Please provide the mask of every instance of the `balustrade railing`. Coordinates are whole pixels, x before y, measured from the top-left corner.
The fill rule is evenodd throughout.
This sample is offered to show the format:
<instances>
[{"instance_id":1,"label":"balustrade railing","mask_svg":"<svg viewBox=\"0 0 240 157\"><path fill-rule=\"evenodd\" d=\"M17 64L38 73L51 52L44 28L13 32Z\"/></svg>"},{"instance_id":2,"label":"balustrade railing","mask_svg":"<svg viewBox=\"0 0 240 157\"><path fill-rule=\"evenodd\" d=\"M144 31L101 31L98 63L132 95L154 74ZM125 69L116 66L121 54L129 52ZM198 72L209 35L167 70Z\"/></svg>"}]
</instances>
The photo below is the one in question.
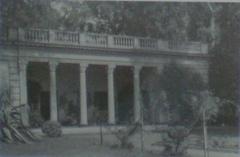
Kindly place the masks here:
<instances>
[{"instance_id":1,"label":"balustrade railing","mask_svg":"<svg viewBox=\"0 0 240 157\"><path fill-rule=\"evenodd\" d=\"M200 42L193 42L183 41L185 42L179 41L163 41L159 39L144 38L128 36L112 35L103 34L89 33L85 33L65 31L54 30L38 29L19 29L18 31L10 30L10 40L15 40L17 37L19 41L37 43L47 43L51 44L72 45L98 47L112 48L127 49L138 49L171 51L177 52L196 53L207 53L208 49L207 50L207 45Z\"/></svg>"},{"instance_id":2,"label":"balustrade railing","mask_svg":"<svg viewBox=\"0 0 240 157\"><path fill-rule=\"evenodd\" d=\"M38 29L27 29L29 30L25 30L24 35L24 39L27 41L35 41L43 42L45 41L46 43L49 39L49 32L48 30Z\"/></svg>"},{"instance_id":3,"label":"balustrade railing","mask_svg":"<svg viewBox=\"0 0 240 157\"><path fill-rule=\"evenodd\" d=\"M124 48L134 48L134 39L133 37L119 36L113 36L113 42L115 47Z\"/></svg>"},{"instance_id":4,"label":"balustrade railing","mask_svg":"<svg viewBox=\"0 0 240 157\"><path fill-rule=\"evenodd\" d=\"M158 40L154 39L139 38L140 47L142 48L153 49L157 49L158 47L157 42L158 44Z\"/></svg>"},{"instance_id":5,"label":"balustrade railing","mask_svg":"<svg viewBox=\"0 0 240 157\"><path fill-rule=\"evenodd\" d=\"M56 41L65 42L75 43L79 43L79 38L80 40L79 36L79 33L77 32L73 32L59 31L55 31L55 39Z\"/></svg>"},{"instance_id":6,"label":"balustrade railing","mask_svg":"<svg viewBox=\"0 0 240 157\"><path fill-rule=\"evenodd\" d=\"M93 33L89 33L85 34L85 39L86 39L85 41L87 45L94 46L100 46L107 47L108 40L108 36L106 35L97 34Z\"/></svg>"}]
</instances>

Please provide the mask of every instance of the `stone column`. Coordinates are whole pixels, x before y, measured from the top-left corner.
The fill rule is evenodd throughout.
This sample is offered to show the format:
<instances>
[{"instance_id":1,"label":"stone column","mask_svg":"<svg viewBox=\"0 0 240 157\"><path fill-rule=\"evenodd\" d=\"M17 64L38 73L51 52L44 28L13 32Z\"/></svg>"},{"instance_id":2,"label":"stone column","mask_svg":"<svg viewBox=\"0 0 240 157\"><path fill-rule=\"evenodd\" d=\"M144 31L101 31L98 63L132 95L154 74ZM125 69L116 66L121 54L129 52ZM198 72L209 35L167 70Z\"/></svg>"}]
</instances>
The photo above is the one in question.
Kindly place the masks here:
<instances>
[{"instance_id":1,"label":"stone column","mask_svg":"<svg viewBox=\"0 0 240 157\"><path fill-rule=\"evenodd\" d=\"M24 106L21 111L22 121L25 126L29 126L29 107L27 93L27 66L28 62L24 60L21 60L20 63L20 71L19 75L20 79L20 105L24 105Z\"/></svg>"},{"instance_id":2,"label":"stone column","mask_svg":"<svg viewBox=\"0 0 240 157\"><path fill-rule=\"evenodd\" d=\"M135 122L136 122L140 121L141 115L141 108L140 93L140 74L141 66L134 66L134 73L133 71L134 78L133 83L134 81L134 118Z\"/></svg>"},{"instance_id":3,"label":"stone column","mask_svg":"<svg viewBox=\"0 0 240 157\"><path fill-rule=\"evenodd\" d=\"M58 117L57 102L57 94L56 77L56 71L58 63L56 62L49 62L50 76L50 119L53 121L58 121Z\"/></svg>"},{"instance_id":4,"label":"stone column","mask_svg":"<svg viewBox=\"0 0 240 157\"><path fill-rule=\"evenodd\" d=\"M116 66L114 65L109 65L108 68L108 123L111 124L115 124L115 105L114 94L115 96L114 91L114 70Z\"/></svg>"},{"instance_id":5,"label":"stone column","mask_svg":"<svg viewBox=\"0 0 240 157\"><path fill-rule=\"evenodd\" d=\"M80 113L81 125L86 125L88 124L87 113L87 96L86 79L86 70L88 66L87 64L80 64Z\"/></svg>"}]
</instances>

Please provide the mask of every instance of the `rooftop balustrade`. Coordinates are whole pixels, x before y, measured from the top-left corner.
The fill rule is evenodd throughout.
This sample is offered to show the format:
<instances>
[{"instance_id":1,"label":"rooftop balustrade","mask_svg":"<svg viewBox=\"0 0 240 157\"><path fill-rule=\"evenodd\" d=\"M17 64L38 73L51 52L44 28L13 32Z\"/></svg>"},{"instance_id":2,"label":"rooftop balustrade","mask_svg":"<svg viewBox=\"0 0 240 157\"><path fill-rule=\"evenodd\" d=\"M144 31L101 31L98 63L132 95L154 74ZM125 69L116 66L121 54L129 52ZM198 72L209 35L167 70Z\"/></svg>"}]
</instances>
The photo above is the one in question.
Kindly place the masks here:
<instances>
[{"instance_id":1,"label":"rooftop balustrade","mask_svg":"<svg viewBox=\"0 0 240 157\"><path fill-rule=\"evenodd\" d=\"M165 41L160 39L145 38L129 36L113 35L104 34L88 33L75 32L55 30L41 29L11 29L8 34L9 34L7 39L11 41L13 40L25 43L48 44L76 46L82 46L107 48L133 50L131 49L140 50L148 50L170 52L182 53L201 54L208 54L208 49L207 45L200 42Z\"/></svg>"}]
</instances>

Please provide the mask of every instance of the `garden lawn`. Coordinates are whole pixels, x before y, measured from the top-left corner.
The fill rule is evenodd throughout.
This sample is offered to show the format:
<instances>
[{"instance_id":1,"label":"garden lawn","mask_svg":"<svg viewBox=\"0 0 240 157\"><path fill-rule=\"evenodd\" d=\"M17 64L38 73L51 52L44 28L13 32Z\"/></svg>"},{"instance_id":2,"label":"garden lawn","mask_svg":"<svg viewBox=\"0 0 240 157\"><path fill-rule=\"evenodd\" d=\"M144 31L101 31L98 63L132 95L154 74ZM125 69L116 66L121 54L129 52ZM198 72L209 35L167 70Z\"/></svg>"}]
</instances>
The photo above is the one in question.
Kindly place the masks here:
<instances>
[{"instance_id":1,"label":"garden lawn","mask_svg":"<svg viewBox=\"0 0 240 157\"><path fill-rule=\"evenodd\" d=\"M136 148L131 150L116 148L111 148L112 144L108 142L109 138L105 140L103 145L99 145L99 137L95 133L91 135L65 135L59 138L49 138L45 137L39 142L34 143L30 144L1 144L0 151L0 157L21 157L19 156L26 157L82 157L138 157L142 155L144 157L159 157L159 155L148 152L141 153L140 149Z\"/></svg>"},{"instance_id":2,"label":"garden lawn","mask_svg":"<svg viewBox=\"0 0 240 157\"><path fill-rule=\"evenodd\" d=\"M136 134L130 139L133 144L136 147L131 150L116 148L111 147L119 142L114 135L106 134L103 135L103 145L100 145L100 139L98 134L72 134L64 135L59 138L51 138L43 137L41 141L36 143L28 144L4 144L0 143L0 157L20 157L18 156L27 157L92 157L166 157L160 154L163 147L157 144L160 141L162 141L161 133L157 132L146 131L144 134L144 153L141 152L140 132ZM212 133L209 130L209 145L211 150L210 155L212 157L239 157L238 150L238 136L235 134L230 134L225 132L224 134ZM190 136L190 139L188 139L190 145L189 154L193 157L203 157L203 152L202 148L203 144L202 136L200 132L196 133Z\"/></svg>"},{"instance_id":3,"label":"garden lawn","mask_svg":"<svg viewBox=\"0 0 240 157\"><path fill-rule=\"evenodd\" d=\"M238 127L230 127L226 126L218 127L214 127L208 126L208 134L211 136L223 136L238 137L239 134ZM202 135L203 134L202 130L203 131L201 127L194 129L193 133L198 135Z\"/></svg>"}]
</instances>

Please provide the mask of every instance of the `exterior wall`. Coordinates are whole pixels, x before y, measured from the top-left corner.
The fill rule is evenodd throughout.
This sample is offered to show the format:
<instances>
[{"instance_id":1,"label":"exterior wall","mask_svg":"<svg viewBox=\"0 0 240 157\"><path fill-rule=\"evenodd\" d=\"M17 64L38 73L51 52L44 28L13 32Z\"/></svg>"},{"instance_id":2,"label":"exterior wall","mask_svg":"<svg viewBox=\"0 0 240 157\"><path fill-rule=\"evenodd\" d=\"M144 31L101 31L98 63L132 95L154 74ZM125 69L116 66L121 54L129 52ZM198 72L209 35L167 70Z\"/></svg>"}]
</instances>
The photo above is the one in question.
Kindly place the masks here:
<instances>
[{"instance_id":1,"label":"exterior wall","mask_svg":"<svg viewBox=\"0 0 240 157\"><path fill-rule=\"evenodd\" d=\"M8 89L9 87L9 69L8 62L6 61L0 61L0 73L1 71L0 78L0 91L3 91Z\"/></svg>"},{"instance_id":2,"label":"exterior wall","mask_svg":"<svg viewBox=\"0 0 240 157\"><path fill-rule=\"evenodd\" d=\"M1 91L7 89L5 90L9 90L10 94L10 100L12 105L16 106L20 104L20 93L19 76L18 69L17 58L15 57L14 56L16 52L16 50L9 50L3 48L5 47L0 47L0 69L0 81Z\"/></svg>"},{"instance_id":3,"label":"exterior wall","mask_svg":"<svg viewBox=\"0 0 240 157\"><path fill-rule=\"evenodd\" d=\"M16 106L20 104L20 88L19 73L17 60L16 58L14 59L9 59L9 77L10 89L11 101L14 106Z\"/></svg>"}]
</instances>

